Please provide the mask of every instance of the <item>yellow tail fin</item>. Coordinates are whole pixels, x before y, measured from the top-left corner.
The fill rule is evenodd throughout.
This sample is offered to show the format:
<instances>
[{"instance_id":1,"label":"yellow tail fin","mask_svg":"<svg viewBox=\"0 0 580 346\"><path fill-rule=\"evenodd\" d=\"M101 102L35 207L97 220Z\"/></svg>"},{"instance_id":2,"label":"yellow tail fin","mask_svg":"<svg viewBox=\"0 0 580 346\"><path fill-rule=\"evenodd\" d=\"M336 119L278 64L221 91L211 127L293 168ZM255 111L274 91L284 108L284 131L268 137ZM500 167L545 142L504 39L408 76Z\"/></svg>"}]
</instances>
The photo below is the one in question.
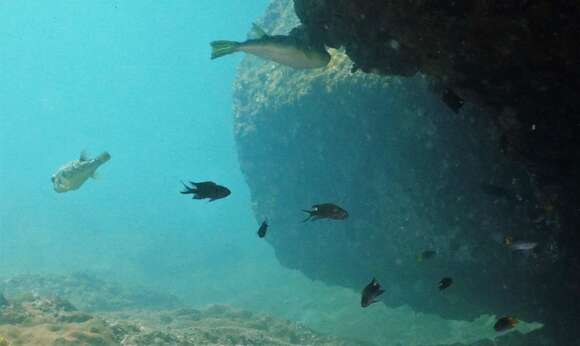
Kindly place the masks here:
<instances>
[{"instance_id":1,"label":"yellow tail fin","mask_svg":"<svg viewBox=\"0 0 580 346\"><path fill-rule=\"evenodd\" d=\"M212 49L211 56L212 60L223 56L231 54L237 51L239 47L240 43L233 41L214 41L210 43Z\"/></svg>"}]
</instances>

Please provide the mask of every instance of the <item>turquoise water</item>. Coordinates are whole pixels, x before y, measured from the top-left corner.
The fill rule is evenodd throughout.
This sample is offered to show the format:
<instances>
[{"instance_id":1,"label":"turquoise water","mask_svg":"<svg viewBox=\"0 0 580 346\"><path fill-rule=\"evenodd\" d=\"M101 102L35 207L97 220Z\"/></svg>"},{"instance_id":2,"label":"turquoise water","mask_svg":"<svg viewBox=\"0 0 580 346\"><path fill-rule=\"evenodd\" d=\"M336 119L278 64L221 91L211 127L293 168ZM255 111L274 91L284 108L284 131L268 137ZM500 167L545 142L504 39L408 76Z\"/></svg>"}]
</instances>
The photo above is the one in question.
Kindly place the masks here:
<instances>
[{"instance_id":1,"label":"turquoise water","mask_svg":"<svg viewBox=\"0 0 580 346\"><path fill-rule=\"evenodd\" d=\"M468 322L449 321L413 312L408 308L389 309L381 305L365 312L359 308L359 292L311 281L299 273L280 267L270 246L255 235L258 225L251 211L250 195L239 168L232 130L232 84L241 54L210 62L208 41L220 38L243 39L251 23L263 13L268 1L107 1L93 2L53 1L6 1L0 2L0 215L0 277L31 273L67 273L85 271L128 284L140 284L179 296L187 304L197 306L225 303L300 321L320 331L378 341L409 340L452 342L490 337L488 317L468 328ZM50 177L60 165L77 158L84 149L93 157L107 150L113 159L99 169L99 178L87 182L77 191L61 194L54 193ZM182 180L212 180L229 187L233 192L229 198L208 204L179 194ZM453 332L459 323L464 334Z\"/></svg>"},{"instance_id":2,"label":"turquoise water","mask_svg":"<svg viewBox=\"0 0 580 346\"><path fill-rule=\"evenodd\" d=\"M152 250L159 256L169 248L172 261L188 253L196 254L220 240L243 250L242 243L255 244L252 234L241 229L255 227L249 208L247 188L239 171L232 133L231 114L231 85L240 56L210 64L208 42L216 37L241 37L257 14L263 12L267 1L175 1L169 6L153 1L102 1L90 3L70 2L7 1L0 3L0 53L1 144L0 189L4 198L0 203L2 272L75 269L124 270L118 261L126 261L140 267L134 275L144 275L157 264L159 271L167 261L153 258L147 251ZM55 194L49 178L59 166L78 157L82 149L94 157L107 149L113 159L99 170L100 179L89 182L73 193ZM182 180L215 180L229 186L234 192L231 198L214 204L195 203L178 194Z\"/></svg>"},{"instance_id":3,"label":"turquoise water","mask_svg":"<svg viewBox=\"0 0 580 346\"><path fill-rule=\"evenodd\" d=\"M219 302L238 295L233 287L233 278L223 283L224 273L235 273L242 260L263 255L261 261L274 264L273 254L267 243L255 241L256 222L250 210L249 193L239 169L232 133L231 87L241 55L211 64L209 42L216 37L243 37L257 14L263 12L267 1L177 1L167 5L156 1L105 1L86 3L66 1L46 2L26 1L0 2L0 77L0 193L0 276L37 272L64 273L84 270L132 282L144 282L162 289L189 292L197 304ZM113 158L98 170L99 177L86 183L77 191L61 194L54 193L50 177L62 164L78 158L82 149L95 156L106 150ZM214 180L230 187L234 192L229 198L215 203L195 201L178 193L182 188L181 180ZM218 291L208 291L218 285Z\"/></svg>"}]
</instances>

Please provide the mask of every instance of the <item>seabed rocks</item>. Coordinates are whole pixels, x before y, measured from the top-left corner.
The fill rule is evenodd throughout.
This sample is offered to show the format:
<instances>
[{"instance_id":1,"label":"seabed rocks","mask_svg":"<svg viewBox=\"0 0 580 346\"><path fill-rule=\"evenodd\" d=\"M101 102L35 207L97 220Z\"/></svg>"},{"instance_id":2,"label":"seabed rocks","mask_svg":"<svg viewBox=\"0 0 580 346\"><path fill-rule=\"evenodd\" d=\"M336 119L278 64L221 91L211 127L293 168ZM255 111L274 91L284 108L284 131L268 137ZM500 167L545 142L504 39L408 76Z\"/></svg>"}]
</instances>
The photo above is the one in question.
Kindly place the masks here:
<instances>
[{"instance_id":1,"label":"seabed rocks","mask_svg":"<svg viewBox=\"0 0 580 346\"><path fill-rule=\"evenodd\" d=\"M66 288L68 284L67 276L36 276L30 277L24 276L6 280L10 282L12 296L7 293L6 304L0 307L0 346L34 345L43 346L103 345L140 346L167 345L189 346L200 345L277 345L281 346L300 345L339 345L368 346L372 344L351 340L331 337L319 334L299 324L241 310L228 306L212 305L200 310L189 308L168 308L160 307L153 302L149 305L142 301L141 306L119 307L112 309L110 305L99 306L93 305L90 313L80 311L66 299L66 292L61 296L43 296L28 290L30 286L41 286L49 281L52 287ZM84 287L86 295L99 295L108 296L93 285L91 289ZM99 280L105 287L112 288L116 285ZM15 282L26 283L20 290ZM77 297L79 292L70 292L71 297ZM63 279L60 286L57 278ZM35 280L39 280L38 285L34 285Z\"/></svg>"}]
</instances>

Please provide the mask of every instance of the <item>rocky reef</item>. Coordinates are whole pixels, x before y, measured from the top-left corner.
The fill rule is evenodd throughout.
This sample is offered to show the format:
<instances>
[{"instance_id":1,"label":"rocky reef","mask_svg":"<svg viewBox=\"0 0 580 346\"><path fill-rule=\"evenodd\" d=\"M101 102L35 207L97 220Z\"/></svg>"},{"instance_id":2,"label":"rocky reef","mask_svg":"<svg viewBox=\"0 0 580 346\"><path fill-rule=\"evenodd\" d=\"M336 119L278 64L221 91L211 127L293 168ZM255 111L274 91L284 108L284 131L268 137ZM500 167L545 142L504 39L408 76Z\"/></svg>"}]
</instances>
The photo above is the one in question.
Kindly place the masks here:
<instances>
[{"instance_id":1,"label":"rocky reef","mask_svg":"<svg viewBox=\"0 0 580 346\"><path fill-rule=\"evenodd\" d=\"M375 275L387 289L382 301L389 306L410 305L413 309L455 319L473 319L482 313L511 314L545 323L545 328L520 341L500 339L510 345L565 345L578 338L573 326L578 324L580 285L577 222L580 205L578 142L580 127L577 68L571 61L578 61L577 28L578 6L575 2L519 1L511 3L492 1L457 2L439 1L273 1L261 23L270 33L298 32L331 47L333 58L326 70L298 71L250 57L242 61L235 84L235 133L242 170L250 187L256 218L272 220L268 239L282 264L301 271L311 278L360 290ZM351 217L345 221L301 224L301 210L321 202L336 202L349 210ZM528 252L513 251L506 246L506 239L538 242L538 247ZM436 284L443 276L453 276L455 286L440 294ZM417 257L424 249L437 251L433 260L417 262ZM455 108L449 97L466 100Z\"/></svg>"},{"instance_id":2,"label":"rocky reef","mask_svg":"<svg viewBox=\"0 0 580 346\"><path fill-rule=\"evenodd\" d=\"M77 299L79 291L83 290L86 296L97 296L110 297L107 292L94 285L83 286L74 291L68 291L67 276L44 276L36 275L31 277L19 277L19 280L10 280L10 294L6 295L0 308L0 346L38 345L47 346L99 345L140 346L171 345L187 346L200 345L274 345L282 346L301 345L337 345L370 346L371 344L354 340L327 336L315 332L299 324L274 318L268 315L252 313L227 306L213 305L201 310L184 307L163 308L158 304L148 305L146 301L125 305L92 306L93 312L86 312L78 309L66 298ZM58 295L46 295L29 292L30 287L45 287L48 280L52 288L60 287ZM139 289L129 295L130 290L125 290L126 296L139 296ZM105 287L118 287L114 284L99 281ZM21 288L17 282L23 283Z\"/></svg>"},{"instance_id":3,"label":"rocky reef","mask_svg":"<svg viewBox=\"0 0 580 346\"><path fill-rule=\"evenodd\" d=\"M150 308L159 309L163 308L168 309L177 307L181 304L178 298L169 294L163 294L141 287L128 287L101 279L92 274L84 272L77 272L66 275L53 275L43 274L14 276L0 281L0 292L10 296L31 296L64 297L75 306L84 311L117 311L121 309L127 309L146 306ZM2 300L0 295L0 308L2 305Z\"/></svg>"}]
</instances>

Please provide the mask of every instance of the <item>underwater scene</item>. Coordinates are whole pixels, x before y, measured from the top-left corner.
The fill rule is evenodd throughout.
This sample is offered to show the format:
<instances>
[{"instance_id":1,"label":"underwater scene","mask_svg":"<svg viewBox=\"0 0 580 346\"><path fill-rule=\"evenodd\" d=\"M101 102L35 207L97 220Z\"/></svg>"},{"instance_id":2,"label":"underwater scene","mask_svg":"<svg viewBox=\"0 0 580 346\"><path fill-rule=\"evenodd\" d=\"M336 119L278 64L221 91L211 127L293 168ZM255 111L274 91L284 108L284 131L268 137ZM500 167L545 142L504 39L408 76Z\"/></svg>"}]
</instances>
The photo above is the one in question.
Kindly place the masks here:
<instances>
[{"instance_id":1,"label":"underwater scene","mask_svg":"<svg viewBox=\"0 0 580 346\"><path fill-rule=\"evenodd\" d=\"M0 2L0 346L37 345L192 345L487 346L580 346L580 2L573 0L437 0L233 0L159 1L143 0L55 1L5 0Z\"/></svg>"}]
</instances>

